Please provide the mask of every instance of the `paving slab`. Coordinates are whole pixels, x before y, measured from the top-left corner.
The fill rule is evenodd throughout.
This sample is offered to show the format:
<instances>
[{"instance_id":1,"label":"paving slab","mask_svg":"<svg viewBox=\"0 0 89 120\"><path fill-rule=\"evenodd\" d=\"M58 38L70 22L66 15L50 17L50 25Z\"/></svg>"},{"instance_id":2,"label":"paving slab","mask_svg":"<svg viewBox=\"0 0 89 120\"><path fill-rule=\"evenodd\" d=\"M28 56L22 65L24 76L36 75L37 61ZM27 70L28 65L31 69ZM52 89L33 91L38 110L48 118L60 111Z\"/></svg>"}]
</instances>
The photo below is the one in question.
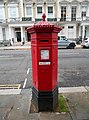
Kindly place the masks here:
<instances>
[{"instance_id":1,"label":"paving slab","mask_svg":"<svg viewBox=\"0 0 89 120\"><path fill-rule=\"evenodd\" d=\"M19 110L24 112L29 113L31 104L32 94L30 89L26 90L22 90L21 94L17 96L21 96L19 100L18 98L18 102L17 100L14 105L13 110Z\"/></svg>"},{"instance_id":2,"label":"paving slab","mask_svg":"<svg viewBox=\"0 0 89 120\"><path fill-rule=\"evenodd\" d=\"M39 115L39 120L72 120L70 114L68 113L60 113L56 112L58 113L54 112L40 112Z\"/></svg>"},{"instance_id":3,"label":"paving slab","mask_svg":"<svg viewBox=\"0 0 89 120\"><path fill-rule=\"evenodd\" d=\"M85 86L85 88L89 93L89 86Z\"/></svg>"},{"instance_id":4,"label":"paving slab","mask_svg":"<svg viewBox=\"0 0 89 120\"><path fill-rule=\"evenodd\" d=\"M20 94L21 90L22 89L1 89L0 91L0 95L13 95L14 94L15 95Z\"/></svg>"},{"instance_id":5,"label":"paving slab","mask_svg":"<svg viewBox=\"0 0 89 120\"><path fill-rule=\"evenodd\" d=\"M83 92L87 92L87 89L83 86L79 87L61 87L57 90L59 90L59 93L70 93Z\"/></svg>"},{"instance_id":6,"label":"paving slab","mask_svg":"<svg viewBox=\"0 0 89 120\"><path fill-rule=\"evenodd\" d=\"M16 110L14 110L9 113L7 120L38 120L39 115L37 114L39 113L29 114L28 114L18 109Z\"/></svg>"},{"instance_id":7,"label":"paving slab","mask_svg":"<svg viewBox=\"0 0 89 120\"><path fill-rule=\"evenodd\" d=\"M31 113L29 112L30 110L31 101L32 97L32 90L30 89L25 89L21 90L20 94L8 95L0 95L0 120L89 120L89 91L88 93L89 87L87 86L86 85L83 89L83 87L81 88L85 91L79 92L78 91L76 92L77 91L70 93L72 92L65 92L61 93L66 99L67 100L67 104L69 108L69 112L65 113L61 113L61 114L58 112L45 112L35 113ZM85 90L86 88L86 93ZM80 91L80 87L79 90ZM73 89L74 91L74 88Z\"/></svg>"},{"instance_id":8,"label":"paving slab","mask_svg":"<svg viewBox=\"0 0 89 120\"><path fill-rule=\"evenodd\" d=\"M29 111L31 102L31 98L32 92L31 94L31 89L26 90L26 89L24 90L23 88L23 90L18 93L20 94L13 94L14 95L10 94L11 93L12 93L11 91L9 94L6 92L6 89L3 95L0 95L0 120L9 120L7 119L15 120L13 119L17 120L20 120L21 117L21 120L25 120L23 119L27 120L25 119L29 120L28 117L29 119L28 115L29 117ZM12 91L14 90L9 90ZM32 115L31 116L33 119ZM5 94L7 93L7 95ZM14 93L16 92L13 92ZM16 117L18 118L15 118Z\"/></svg>"},{"instance_id":9,"label":"paving slab","mask_svg":"<svg viewBox=\"0 0 89 120\"><path fill-rule=\"evenodd\" d=\"M29 46L10 46L4 47L0 47L0 50L30 50L31 48L30 44Z\"/></svg>"},{"instance_id":10,"label":"paving slab","mask_svg":"<svg viewBox=\"0 0 89 120\"><path fill-rule=\"evenodd\" d=\"M83 92L85 93L80 92L82 93L72 93L68 94L66 93L63 95L65 96L67 100L67 104L68 104L71 115L73 119L74 120L89 120L89 92L85 92L87 93Z\"/></svg>"},{"instance_id":11,"label":"paving slab","mask_svg":"<svg viewBox=\"0 0 89 120\"><path fill-rule=\"evenodd\" d=\"M0 98L0 108L12 108L12 107L19 98L17 96L13 95L1 95ZM20 97L20 96L19 95L19 97Z\"/></svg>"},{"instance_id":12,"label":"paving slab","mask_svg":"<svg viewBox=\"0 0 89 120\"><path fill-rule=\"evenodd\" d=\"M6 120L8 115L11 110L11 108L0 108L0 120Z\"/></svg>"},{"instance_id":13,"label":"paving slab","mask_svg":"<svg viewBox=\"0 0 89 120\"><path fill-rule=\"evenodd\" d=\"M31 102L32 96L31 89L23 89L20 94L21 98L17 101L15 103L12 110L11 111L8 115L8 119L6 120L38 120L39 114L38 113L34 113L34 114L29 113L30 109Z\"/></svg>"},{"instance_id":14,"label":"paving slab","mask_svg":"<svg viewBox=\"0 0 89 120\"><path fill-rule=\"evenodd\" d=\"M31 42L29 43L30 42L26 43L22 46L18 43L17 44L13 44L13 46L4 46L0 47L0 50L30 50L31 48ZM80 45L76 45L75 49L76 48L77 49L81 49L83 47Z\"/></svg>"}]
</instances>

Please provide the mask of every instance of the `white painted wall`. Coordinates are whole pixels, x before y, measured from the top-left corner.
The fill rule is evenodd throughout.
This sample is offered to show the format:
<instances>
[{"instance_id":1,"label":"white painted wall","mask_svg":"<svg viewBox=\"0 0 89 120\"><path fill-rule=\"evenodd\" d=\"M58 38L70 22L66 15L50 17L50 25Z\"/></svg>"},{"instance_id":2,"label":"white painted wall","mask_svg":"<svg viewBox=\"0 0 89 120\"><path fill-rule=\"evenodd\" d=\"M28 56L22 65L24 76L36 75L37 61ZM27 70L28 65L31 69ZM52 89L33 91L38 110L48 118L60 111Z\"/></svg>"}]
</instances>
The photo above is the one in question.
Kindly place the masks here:
<instances>
[{"instance_id":1,"label":"white painted wall","mask_svg":"<svg viewBox=\"0 0 89 120\"><path fill-rule=\"evenodd\" d=\"M70 22L65 22L61 25L65 27L64 28L60 33L62 35L64 35L68 38L72 38L70 37L74 38L78 37L78 34L81 35L81 32L78 31L82 29L78 28L80 29L78 30L75 22L74 24L73 21L71 24L71 9L71 5L74 5L70 3L70 4L68 3L74 1L75 0L65 0L67 1L69 2L66 4L67 7L66 12L67 16L67 20L70 21ZM23 37L25 37L25 30L24 28L27 26L33 26L34 23L30 22L32 23L26 22L21 23L23 22L17 22L19 23L9 23L9 24L6 28L6 39L9 40L11 38L16 38L14 30L15 27L23 27L23 33ZM81 17L81 5L83 5L82 3L80 4L79 2L77 5L76 3L77 9L76 16L77 18ZM61 3L60 5L59 2L61 1L65 1L63 0L59 0L58 4L58 14L57 12L58 16L58 20L60 20L61 16ZM89 24L89 21L83 22L85 21L81 22L81 25L85 24L83 25L87 26L87 36L89 36L89 26L88 28ZM19 0L20 2L20 7L21 11L20 12L22 18L23 16L23 0ZM17 16L15 17L18 17L18 5L16 4L11 5L13 4L9 5L8 6L8 10L9 12L9 8L12 7L16 7L17 14L16 14ZM3 40L2 27L0 27L0 40ZM68 30L68 26L74 26L72 30ZM89 4L87 5L88 7L87 12L87 16L89 16ZM46 7L46 13L47 11L47 7L50 6L54 6L51 4L52 5L48 4ZM9 31L9 27L11 27L11 36L8 35L10 35ZM41 18L42 14L40 17L36 15L35 17L40 18ZM43 5L40 5L40 4L36 6L36 7L38 6L42 6L43 8ZM85 0L77 0L81 2ZM54 13L53 12L53 16L50 17L54 17ZM33 10L33 6L31 6L32 8ZM26 15L26 11L25 9L25 13ZM8 15L11 17L9 13ZM65 6L65 4L62 4L63 5ZM14 13L14 11L11 12ZM26 5L29 6L31 5ZM32 15L33 17L33 12ZM2 13L1 14L2 16Z\"/></svg>"},{"instance_id":2,"label":"white painted wall","mask_svg":"<svg viewBox=\"0 0 89 120\"><path fill-rule=\"evenodd\" d=\"M6 39L9 40L9 30L7 26L6 29Z\"/></svg>"},{"instance_id":3,"label":"white painted wall","mask_svg":"<svg viewBox=\"0 0 89 120\"><path fill-rule=\"evenodd\" d=\"M20 2L20 13L21 17L24 17L23 12L23 0L19 0Z\"/></svg>"},{"instance_id":4,"label":"white painted wall","mask_svg":"<svg viewBox=\"0 0 89 120\"><path fill-rule=\"evenodd\" d=\"M0 27L0 41L4 40L3 39L2 32L2 27Z\"/></svg>"},{"instance_id":5,"label":"white painted wall","mask_svg":"<svg viewBox=\"0 0 89 120\"><path fill-rule=\"evenodd\" d=\"M4 21L5 17L4 5L0 5L0 19L3 19Z\"/></svg>"},{"instance_id":6,"label":"white painted wall","mask_svg":"<svg viewBox=\"0 0 89 120\"><path fill-rule=\"evenodd\" d=\"M86 36L89 37L89 25L87 28Z\"/></svg>"},{"instance_id":7,"label":"white painted wall","mask_svg":"<svg viewBox=\"0 0 89 120\"><path fill-rule=\"evenodd\" d=\"M65 24L64 26L64 30L63 28L61 32L60 30L60 34L62 35L65 35L67 38L74 39L77 37L76 30L76 24ZM73 29L68 29L68 26L73 26Z\"/></svg>"},{"instance_id":8,"label":"white painted wall","mask_svg":"<svg viewBox=\"0 0 89 120\"><path fill-rule=\"evenodd\" d=\"M67 21L71 21L71 4L67 4L66 15L66 19Z\"/></svg>"}]
</instances>

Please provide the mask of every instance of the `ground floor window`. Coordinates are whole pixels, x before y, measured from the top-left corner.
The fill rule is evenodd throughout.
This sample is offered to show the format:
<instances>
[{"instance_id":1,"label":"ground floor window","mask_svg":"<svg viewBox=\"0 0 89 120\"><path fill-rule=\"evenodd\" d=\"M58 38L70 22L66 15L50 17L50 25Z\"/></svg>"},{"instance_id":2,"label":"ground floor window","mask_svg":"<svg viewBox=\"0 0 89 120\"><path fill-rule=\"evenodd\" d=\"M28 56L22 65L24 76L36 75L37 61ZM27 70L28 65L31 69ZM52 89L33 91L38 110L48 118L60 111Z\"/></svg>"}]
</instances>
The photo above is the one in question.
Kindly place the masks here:
<instances>
[{"instance_id":1,"label":"ground floor window","mask_svg":"<svg viewBox=\"0 0 89 120\"><path fill-rule=\"evenodd\" d=\"M73 37L74 35L74 26L68 26L68 38L75 38Z\"/></svg>"}]
</instances>

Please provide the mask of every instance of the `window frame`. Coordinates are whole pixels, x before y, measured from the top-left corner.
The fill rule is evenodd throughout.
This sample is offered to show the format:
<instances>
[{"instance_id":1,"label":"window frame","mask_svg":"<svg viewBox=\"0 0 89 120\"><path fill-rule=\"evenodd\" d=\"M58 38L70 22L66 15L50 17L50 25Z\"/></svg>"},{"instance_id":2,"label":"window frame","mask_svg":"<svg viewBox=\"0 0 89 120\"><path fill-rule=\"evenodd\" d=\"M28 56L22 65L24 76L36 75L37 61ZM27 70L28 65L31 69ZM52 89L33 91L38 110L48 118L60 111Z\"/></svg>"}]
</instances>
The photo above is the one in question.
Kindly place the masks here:
<instances>
[{"instance_id":1,"label":"window frame","mask_svg":"<svg viewBox=\"0 0 89 120\"><path fill-rule=\"evenodd\" d=\"M54 18L54 7L52 5L48 5L47 8L47 17L50 18ZM52 12L50 13L49 14L48 8L52 7L50 8L52 8Z\"/></svg>"},{"instance_id":2,"label":"window frame","mask_svg":"<svg viewBox=\"0 0 89 120\"><path fill-rule=\"evenodd\" d=\"M25 10L25 17L32 17L33 15L33 10L32 5L26 5ZM28 15L27 12L27 8L31 8L31 14Z\"/></svg>"},{"instance_id":3,"label":"window frame","mask_svg":"<svg viewBox=\"0 0 89 120\"><path fill-rule=\"evenodd\" d=\"M61 6L61 21L66 21L66 14L67 10L66 12L66 6ZM64 13L65 11L65 15Z\"/></svg>"},{"instance_id":4,"label":"window frame","mask_svg":"<svg viewBox=\"0 0 89 120\"><path fill-rule=\"evenodd\" d=\"M5 12L4 5L0 5L0 9L1 8L3 12L1 12L3 17L1 18L0 16L0 19L4 20L5 18Z\"/></svg>"},{"instance_id":5,"label":"window frame","mask_svg":"<svg viewBox=\"0 0 89 120\"><path fill-rule=\"evenodd\" d=\"M87 6L81 6L81 16L82 20L86 19L87 11Z\"/></svg>"},{"instance_id":6,"label":"window frame","mask_svg":"<svg viewBox=\"0 0 89 120\"><path fill-rule=\"evenodd\" d=\"M37 12L37 14L42 14L42 9L42 7L41 6L37 6ZM41 9L38 9L39 8L41 8Z\"/></svg>"},{"instance_id":7,"label":"window frame","mask_svg":"<svg viewBox=\"0 0 89 120\"><path fill-rule=\"evenodd\" d=\"M42 18L43 8L43 6L41 5L37 5L36 10L36 17L38 18ZM42 13L38 13L38 12L37 8L40 7L42 8Z\"/></svg>"},{"instance_id":8,"label":"window frame","mask_svg":"<svg viewBox=\"0 0 89 120\"><path fill-rule=\"evenodd\" d=\"M8 18L18 18L19 17L18 10L18 5L16 4L9 4L8 7ZM16 16L15 17L11 17L11 13L9 12L11 12L10 8L15 8L16 10Z\"/></svg>"},{"instance_id":9,"label":"window frame","mask_svg":"<svg viewBox=\"0 0 89 120\"><path fill-rule=\"evenodd\" d=\"M76 21L76 18L77 6L72 6L71 9L71 21Z\"/></svg>"},{"instance_id":10,"label":"window frame","mask_svg":"<svg viewBox=\"0 0 89 120\"><path fill-rule=\"evenodd\" d=\"M73 29L75 27L73 26L68 26L68 29Z\"/></svg>"}]
</instances>

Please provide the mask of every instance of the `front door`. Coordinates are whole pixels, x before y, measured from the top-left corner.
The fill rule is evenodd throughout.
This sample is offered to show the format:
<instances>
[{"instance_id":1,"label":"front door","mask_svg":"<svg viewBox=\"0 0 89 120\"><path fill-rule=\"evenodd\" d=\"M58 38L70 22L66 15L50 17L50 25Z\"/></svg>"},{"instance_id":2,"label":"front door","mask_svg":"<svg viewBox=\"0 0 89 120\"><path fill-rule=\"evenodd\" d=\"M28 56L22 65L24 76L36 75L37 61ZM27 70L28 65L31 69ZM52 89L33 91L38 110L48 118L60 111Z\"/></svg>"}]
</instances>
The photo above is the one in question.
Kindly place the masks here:
<instances>
[{"instance_id":1,"label":"front door","mask_svg":"<svg viewBox=\"0 0 89 120\"><path fill-rule=\"evenodd\" d=\"M31 41L31 37L29 32L27 32L27 40L28 42Z\"/></svg>"},{"instance_id":2,"label":"front door","mask_svg":"<svg viewBox=\"0 0 89 120\"><path fill-rule=\"evenodd\" d=\"M17 42L21 42L21 32L16 32L17 40Z\"/></svg>"}]
</instances>

